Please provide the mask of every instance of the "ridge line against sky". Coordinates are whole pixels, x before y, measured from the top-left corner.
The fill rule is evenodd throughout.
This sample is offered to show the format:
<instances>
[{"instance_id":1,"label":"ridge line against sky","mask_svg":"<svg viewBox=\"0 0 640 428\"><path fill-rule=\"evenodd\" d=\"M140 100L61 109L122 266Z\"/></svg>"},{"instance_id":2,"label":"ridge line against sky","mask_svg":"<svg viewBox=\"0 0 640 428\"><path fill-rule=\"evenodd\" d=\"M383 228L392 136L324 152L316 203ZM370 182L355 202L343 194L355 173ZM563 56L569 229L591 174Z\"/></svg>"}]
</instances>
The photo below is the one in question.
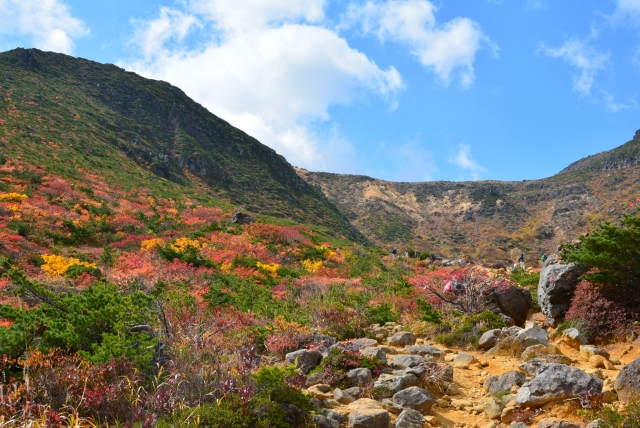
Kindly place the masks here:
<instances>
[{"instance_id":1,"label":"ridge line against sky","mask_svg":"<svg viewBox=\"0 0 640 428\"><path fill-rule=\"evenodd\" d=\"M213 112L284 155L292 164L313 170L367 175L395 181L502 179L506 180L539 178L552 175L579 158L615 147L629 140L640 124L637 98L640 94L640 0L567 0L561 3L542 0L484 0L475 2L444 0L239 0L114 0L110 2L84 2L80 0L0 0L0 51L21 46L66 53L118 65L147 77L171 82Z\"/></svg>"}]
</instances>

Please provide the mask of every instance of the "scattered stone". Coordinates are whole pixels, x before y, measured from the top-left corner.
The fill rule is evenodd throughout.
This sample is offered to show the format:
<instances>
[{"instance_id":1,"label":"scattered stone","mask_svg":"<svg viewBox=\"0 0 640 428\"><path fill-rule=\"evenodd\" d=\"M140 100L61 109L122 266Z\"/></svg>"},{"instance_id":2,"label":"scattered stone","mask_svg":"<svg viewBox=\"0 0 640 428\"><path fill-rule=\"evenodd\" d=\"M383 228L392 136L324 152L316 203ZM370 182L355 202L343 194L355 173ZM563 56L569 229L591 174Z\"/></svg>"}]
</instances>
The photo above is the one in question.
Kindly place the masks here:
<instances>
[{"instance_id":1,"label":"scattered stone","mask_svg":"<svg viewBox=\"0 0 640 428\"><path fill-rule=\"evenodd\" d=\"M382 402L382 407L388 411L392 413L397 414L401 413L403 409L403 407L393 402L392 400L388 399L383 399Z\"/></svg>"},{"instance_id":2,"label":"scattered stone","mask_svg":"<svg viewBox=\"0 0 640 428\"><path fill-rule=\"evenodd\" d=\"M346 405L351 403L355 401L355 398L349 394L339 388L336 388L333 393L333 398L338 402Z\"/></svg>"},{"instance_id":3,"label":"scattered stone","mask_svg":"<svg viewBox=\"0 0 640 428\"><path fill-rule=\"evenodd\" d=\"M388 355L391 354L396 354L396 350L394 348L387 346L382 345L377 348L379 349L383 352Z\"/></svg>"},{"instance_id":4,"label":"scattered stone","mask_svg":"<svg viewBox=\"0 0 640 428\"><path fill-rule=\"evenodd\" d=\"M549 355L563 355L558 347L550 343L545 345L541 344L531 346L525 349L522 354L521 358L525 361L535 358L544 358Z\"/></svg>"},{"instance_id":5,"label":"scattered stone","mask_svg":"<svg viewBox=\"0 0 640 428\"><path fill-rule=\"evenodd\" d=\"M605 350L597 347L593 345L584 345L579 347L580 351L580 356L586 359L588 359L595 355L600 355L608 359L610 358L610 354Z\"/></svg>"},{"instance_id":6,"label":"scattered stone","mask_svg":"<svg viewBox=\"0 0 640 428\"><path fill-rule=\"evenodd\" d=\"M347 418L346 414L339 413L335 411L327 409L322 409L321 412L322 415L328 418L335 420L340 423L345 422Z\"/></svg>"},{"instance_id":7,"label":"scattered stone","mask_svg":"<svg viewBox=\"0 0 640 428\"><path fill-rule=\"evenodd\" d=\"M230 220L230 223L234 224L245 225L249 224L255 221L255 219L251 216L242 212L235 212L237 213L233 214Z\"/></svg>"},{"instance_id":8,"label":"scattered stone","mask_svg":"<svg viewBox=\"0 0 640 428\"><path fill-rule=\"evenodd\" d=\"M531 346L541 344L547 346L549 339L547 331L536 324L532 322L527 322L525 328L516 335L516 342L518 342L523 350Z\"/></svg>"},{"instance_id":9,"label":"scattered stone","mask_svg":"<svg viewBox=\"0 0 640 428\"><path fill-rule=\"evenodd\" d=\"M353 387L345 389L342 391L348 394L357 399L358 398L360 397L361 393L361 389L358 387Z\"/></svg>"},{"instance_id":10,"label":"scattered stone","mask_svg":"<svg viewBox=\"0 0 640 428\"><path fill-rule=\"evenodd\" d=\"M283 418L290 426L304 426L307 419L307 413L298 407L292 404L286 403L281 403L280 406L284 413L285 414Z\"/></svg>"},{"instance_id":11,"label":"scattered stone","mask_svg":"<svg viewBox=\"0 0 640 428\"><path fill-rule=\"evenodd\" d=\"M363 409L361 410L357 410L349 416L348 426L351 428L388 428L390 420L388 411L383 409Z\"/></svg>"},{"instance_id":12,"label":"scattered stone","mask_svg":"<svg viewBox=\"0 0 640 428\"><path fill-rule=\"evenodd\" d=\"M391 337L388 342L390 346L399 346L414 345L416 340L415 334L408 332L404 331L400 331Z\"/></svg>"},{"instance_id":13,"label":"scattered stone","mask_svg":"<svg viewBox=\"0 0 640 428\"><path fill-rule=\"evenodd\" d=\"M504 424L510 423L513 419L513 416L515 408L513 407L508 406L503 409L503 410L500 417L501 422Z\"/></svg>"},{"instance_id":14,"label":"scattered stone","mask_svg":"<svg viewBox=\"0 0 640 428\"><path fill-rule=\"evenodd\" d=\"M333 397L333 395L329 392L331 388L329 385L323 384L319 384L310 387L307 390L311 395L321 400L322 400Z\"/></svg>"},{"instance_id":15,"label":"scattered stone","mask_svg":"<svg viewBox=\"0 0 640 428\"><path fill-rule=\"evenodd\" d=\"M360 351L362 355L371 358L375 358L381 361L385 364L387 364L387 359L386 355L380 348L374 347L368 347L366 348L365 348Z\"/></svg>"},{"instance_id":16,"label":"scattered stone","mask_svg":"<svg viewBox=\"0 0 640 428\"><path fill-rule=\"evenodd\" d=\"M609 426L604 420L600 419L596 419L588 424L586 427L587 428L604 428Z\"/></svg>"},{"instance_id":17,"label":"scattered stone","mask_svg":"<svg viewBox=\"0 0 640 428\"><path fill-rule=\"evenodd\" d=\"M586 338L582 335L578 329L574 328L570 328L562 331L562 341L569 346L578 349L580 346L588 344Z\"/></svg>"},{"instance_id":18,"label":"scattered stone","mask_svg":"<svg viewBox=\"0 0 640 428\"><path fill-rule=\"evenodd\" d=\"M465 399L460 399L458 400L452 400L451 403L451 407L456 408L461 410L467 408L472 408L474 404L470 401Z\"/></svg>"},{"instance_id":19,"label":"scattered stone","mask_svg":"<svg viewBox=\"0 0 640 428\"><path fill-rule=\"evenodd\" d=\"M358 351L360 351L365 348L370 347L374 347L378 344L377 340L369 338L360 338L349 342L349 347L353 349L354 348Z\"/></svg>"},{"instance_id":20,"label":"scattered stone","mask_svg":"<svg viewBox=\"0 0 640 428\"><path fill-rule=\"evenodd\" d=\"M602 391L603 384L602 380L588 374L574 367L561 364L550 363L544 364L538 369L536 376L533 380L522 385L517 394L516 403L523 407L539 407L551 401L562 400L576 397L588 390L599 393Z\"/></svg>"},{"instance_id":21,"label":"scattered stone","mask_svg":"<svg viewBox=\"0 0 640 428\"><path fill-rule=\"evenodd\" d=\"M311 386L319 384L322 382L324 376L323 373L314 373L307 378L307 386Z\"/></svg>"},{"instance_id":22,"label":"scattered stone","mask_svg":"<svg viewBox=\"0 0 640 428\"><path fill-rule=\"evenodd\" d=\"M580 426L568 421L556 418L545 418L540 420L538 424L538 428L581 428Z\"/></svg>"},{"instance_id":23,"label":"scattered stone","mask_svg":"<svg viewBox=\"0 0 640 428\"><path fill-rule=\"evenodd\" d=\"M601 355L594 355L589 358L589 362L592 368L602 368L608 370L615 370L615 366L603 356Z\"/></svg>"},{"instance_id":24,"label":"scattered stone","mask_svg":"<svg viewBox=\"0 0 640 428\"><path fill-rule=\"evenodd\" d=\"M332 409L340 407L340 403L338 403L335 399L329 398L328 398L321 401L321 404L323 408Z\"/></svg>"},{"instance_id":25,"label":"scattered stone","mask_svg":"<svg viewBox=\"0 0 640 428\"><path fill-rule=\"evenodd\" d=\"M495 356L499 355L508 356L517 356L521 355L522 351L522 345L515 340L517 336L509 335L503 335L498 341L495 346L488 350L486 354L488 356Z\"/></svg>"},{"instance_id":26,"label":"scattered stone","mask_svg":"<svg viewBox=\"0 0 640 428\"><path fill-rule=\"evenodd\" d=\"M498 419L500 416L504 407L503 403L497 400L493 397L490 397L485 403L483 409L486 415L490 419Z\"/></svg>"},{"instance_id":27,"label":"scattered stone","mask_svg":"<svg viewBox=\"0 0 640 428\"><path fill-rule=\"evenodd\" d=\"M411 374L406 374L401 376L388 374L381 374L378 379L374 382L373 389L373 394L380 398L389 398L394 394L404 389L418 384L418 378Z\"/></svg>"},{"instance_id":28,"label":"scattered stone","mask_svg":"<svg viewBox=\"0 0 640 428\"><path fill-rule=\"evenodd\" d=\"M423 428L426 421L422 414L419 411L411 409L404 409L398 417L395 422L395 428Z\"/></svg>"},{"instance_id":29,"label":"scattered stone","mask_svg":"<svg viewBox=\"0 0 640 428\"><path fill-rule=\"evenodd\" d=\"M494 329L486 332L481 336L479 340L478 345L480 349L489 349L495 346L502 334L502 329Z\"/></svg>"},{"instance_id":30,"label":"scattered stone","mask_svg":"<svg viewBox=\"0 0 640 428\"><path fill-rule=\"evenodd\" d=\"M493 421L490 422L486 424L481 426L480 428L495 428L497 426L497 422Z\"/></svg>"},{"instance_id":31,"label":"scattered stone","mask_svg":"<svg viewBox=\"0 0 640 428\"><path fill-rule=\"evenodd\" d=\"M339 428L339 422L333 419L320 415L313 415L311 419L313 424L318 428ZM305 425L300 425L303 426Z\"/></svg>"},{"instance_id":32,"label":"scattered stone","mask_svg":"<svg viewBox=\"0 0 640 428\"><path fill-rule=\"evenodd\" d=\"M406 355L402 354L392 356L389 360L389 365L393 368L399 369L403 369L412 368L417 366L426 362L424 358L418 355Z\"/></svg>"},{"instance_id":33,"label":"scattered stone","mask_svg":"<svg viewBox=\"0 0 640 428\"><path fill-rule=\"evenodd\" d=\"M484 388L489 391L490 396L506 391L511 391L512 386L520 386L524 384L526 380L525 375L515 369L504 373L498 376L497 375L489 377L484 384Z\"/></svg>"},{"instance_id":34,"label":"scattered stone","mask_svg":"<svg viewBox=\"0 0 640 428\"><path fill-rule=\"evenodd\" d=\"M476 363L479 362L476 357L470 354L464 353L459 353L455 358L453 361L453 366L459 368L468 368L472 363Z\"/></svg>"},{"instance_id":35,"label":"scattered stone","mask_svg":"<svg viewBox=\"0 0 640 428\"><path fill-rule=\"evenodd\" d=\"M556 258L552 256L546 261L540 274L540 278L538 288L538 301L543 313L546 317L546 323L555 327L563 320L565 315L569 308L575 289L580 277L585 271L584 267L574 264L558 264Z\"/></svg>"},{"instance_id":36,"label":"scattered stone","mask_svg":"<svg viewBox=\"0 0 640 428\"><path fill-rule=\"evenodd\" d=\"M508 428L528 428L528 427L525 423L521 422L519 422L517 423L512 425Z\"/></svg>"},{"instance_id":37,"label":"scattered stone","mask_svg":"<svg viewBox=\"0 0 640 428\"><path fill-rule=\"evenodd\" d=\"M436 404L438 407L445 408L449 406L450 402L441 398L436 400Z\"/></svg>"},{"instance_id":38,"label":"scattered stone","mask_svg":"<svg viewBox=\"0 0 640 428\"><path fill-rule=\"evenodd\" d=\"M615 389L620 400L623 404L627 404L634 395L640 396L640 358L637 358L622 368L615 381Z\"/></svg>"},{"instance_id":39,"label":"scattered stone","mask_svg":"<svg viewBox=\"0 0 640 428\"><path fill-rule=\"evenodd\" d=\"M409 353L415 355L426 356L430 356L436 358L440 358L443 356L443 352L438 348L433 346L425 345L409 345L404 348Z\"/></svg>"},{"instance_id":40,"label":"scattered stone","mask_svg":"<svg viewBox=\"0 0 640 428\"><path fill-rule=\"evenodd\" d=\"M372 380L372 373L370 369L366 368L357 368L348 371L346 375L347 380L350 385L356 386L366 384Z\"/></svg>"},{"instance_id":41,"label":"scattered stone","mask_svg":"<svg viewBox=\"0 0 640 428\"><path fill-rule=\"evenodd\" d=\"M321 353L318 351L310 351L306 349L300 349L300 350L289 353L285 355L285 361L289 364L295 364L297 368L301 370L304 374L308 374L311 370L317 366L323 358Z\"/></svg>"},{"instance_id":42,"label":"scattered stone","mask_svg":"<svg viewBox=\"0 0 640 428\"><path fill-rule=\"evenodd\" d=\"M430 409L436 400L428 391L414 386L398 392L393 395L393 402L405 408L409 408L423 412Z\"/></svg>"},{"instance_id":43,"label":"scattered stone","mask_svg":"<svg viewBox=\"0 0 640 428\"><path fill-rule=\"evenodd\" d=\"M437 417L432 415L427 415L429 416L424 416L424 421L431 425L435 425L437 422Z\"/></svg>"},{"instance_id":44,"label":"scattered stone","mask_svg":"<svg viewBox=\"0 0 640 428\"><path fill-rule=\"evenodd\" d=\"M528 313L532 306L532 297L530 291L519 287L509 285L509 286L492 287L488 289L488 293L482 295L481 302L484 308L495 312L502 316L511 319L511 324L522 325L525 323Z\"/></svg>"},{"instance_id":45,"label":"scattered stone","mask_svg":"<svg viewBox=\"0 0 640 428\"><path fill-rule=\"evenodd\" d=\"M311 397L310 400L311 403L317 411L320 411L321 407L321 401L318 399L314 397Z\"/></svg>"}]
</instances>

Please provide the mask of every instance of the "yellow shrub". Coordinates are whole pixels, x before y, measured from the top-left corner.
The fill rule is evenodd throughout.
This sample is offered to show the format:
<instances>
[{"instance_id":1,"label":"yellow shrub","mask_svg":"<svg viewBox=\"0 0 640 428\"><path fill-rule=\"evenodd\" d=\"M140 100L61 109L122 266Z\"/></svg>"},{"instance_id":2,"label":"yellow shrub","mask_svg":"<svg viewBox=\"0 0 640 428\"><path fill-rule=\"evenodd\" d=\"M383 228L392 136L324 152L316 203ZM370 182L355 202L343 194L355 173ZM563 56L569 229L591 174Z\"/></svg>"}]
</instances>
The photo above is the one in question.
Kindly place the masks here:
<instances>
[{"instance_id":1,"label":"yellow shrub","mask_svg":"<svg viewBox=\"0 0 640 428\"><path fill-rule=\"evenodd\" d=\"M313 262L313 261L307 259L302 262L302 265L306 271L312 274L316 272L322 265L322 261Z\"/></svg>"},{"instance_id":2,"label":"yellow shrub","mask_svg":"<svg viewBox=\"0 0 640 428\"><path fill-rule=\"evenodd\" d=\"M257 262L257 267L259 268L267 271L273 275L275 275L280 267L280 265L278 264L266 264L259 262Z\"/></svg>"},{"instance_id":3,"label":"yellow shrub","mask_svg":"<svg viewBox=\"0 0 640 428\"><path fill-rule=\"evenodd\" d=\"M76 258L66 258L62 256L54 255L42 255L42 257L45 262L41 267L47 276L63 276L67 271L70 266L75 265L79 265L92 268L97 266L93 263L84 262Z\"/></svg>"},{"instance_id":4,"label":"yellow shrub","mask_svg":"<svg viewBox=\"0 0 640 428\"><path fill-rule=\"evenodd\" d=\"M170 247L176 251L181 252L186 251L190 247L198 249L205 248L207 245L201 241L187 238L178 238Z\"/></svg>"},{"instance_id":5,"label":"yellow shrub","mask_svg":"<svg viewBox=\"0 0 640 428\"><path fill-rule=\"evenodd\" d=\"M9 193L0 193L0 202L21 202L29 197L25 194L21 194L13 192Z\"/></svg>"},{"instance_id":6,"label":"yellow shrub","mask_svg":"<svg viewBox=\"0 0 640 428\"><path fill-rule=\"evenodd\" d=\"M155 249L157 245L162 245L164 241L160 238L153 238L148 240L143 240L141 243L141 249L145 251L149 251Z\"/></svg>"}]
</instances>

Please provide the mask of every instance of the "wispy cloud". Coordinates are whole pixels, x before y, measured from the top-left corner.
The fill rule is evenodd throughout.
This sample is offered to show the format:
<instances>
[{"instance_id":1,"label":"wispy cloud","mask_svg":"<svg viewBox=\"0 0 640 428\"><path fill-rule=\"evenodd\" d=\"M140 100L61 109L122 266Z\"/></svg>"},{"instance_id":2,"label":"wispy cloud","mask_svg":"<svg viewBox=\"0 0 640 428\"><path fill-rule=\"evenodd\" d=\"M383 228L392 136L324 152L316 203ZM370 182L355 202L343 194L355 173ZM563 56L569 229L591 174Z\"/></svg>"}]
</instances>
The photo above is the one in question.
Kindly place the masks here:
<instances>
[{"instance_id":1,"label":"wispy cloud","mask_svg":"<svg viewBox=\"0 0 640 428\"><path fill-rule=\"evenodd\" d=\"M605 70L611 66L610 53L597 51L594 47L589 44L589 39L585 40L577 38L573 38L568 40L558 48L552 48L542 44L538 49L538 53L545 55L552 58L557 58L561 59L573 67L577 69L577 74L573 74L573 89L582 95L589 95L597 74L601 71Z\"/></svg>"},{"instance_id":2,"label":"wispy cloud","mask_svg":"<svg viewBox=\"0 0 640 428\"><path fill-rule=\"evenodd\" d=\"M350 4L346 18L350 24L360 26L364 34L373 34L383 42L389 40L408 47L412 55L424 66L435 73L439 80L447 86L453 78L458 79L464 88L469 88L475 81L474 63L477 53L483 47L488 47L497 57L498 47L483 32L479 24L469 18L457 17L445 23L439 23L435 15L437 8L432 2L425 0L390 0L382 3L369 1L363 4Z\"/></svg>"},{"instance_id":3,"label":"wispy cloud","mask_svg":"<svg viewBox=\"0 0 640 428\"><path fill-rule=\"evenodd\" d=\"M472 180L480 180L480 174L486 171L486 169L478 163L473 157L470 144L460 143L457 147L451 154L448 160L450 163L470 172Z\"/></svg>"},{"instance_id":4,"label":"wispy cloud","mask_svg":"<svg viewBox=\"0 0 640 428\"><path fill-rule=\"evenodd\" d=\"M0 45L7 45L14 40L26 38L31 39L31 47L69 54L73 53L75 45L74 40L89 34L89 28L80 20L72 15L64 2L57 0L0 0Z\"/></svg>"},{"instance_id":5,"label":"wispy cloud","mask_svg":"<svg viewBox=\"0 0 640 428\"><path fill-rule=\"evenodd\" d=\"M547 1L543 0L527 0L525 7L525 10L544 10L549 8L549 5Z\"/></svg>"},{"instance_id":6,"label":"wispy cloud","mask_svg":"<svg viewBox=\"0 0 640 428\"><path fill-rule=\"evenodd\" d=\"M640 0L617 0L616 9L612 17L613 22L627 22L631 23L635 25L640 25Z\"/></svg>"}]
</instances>

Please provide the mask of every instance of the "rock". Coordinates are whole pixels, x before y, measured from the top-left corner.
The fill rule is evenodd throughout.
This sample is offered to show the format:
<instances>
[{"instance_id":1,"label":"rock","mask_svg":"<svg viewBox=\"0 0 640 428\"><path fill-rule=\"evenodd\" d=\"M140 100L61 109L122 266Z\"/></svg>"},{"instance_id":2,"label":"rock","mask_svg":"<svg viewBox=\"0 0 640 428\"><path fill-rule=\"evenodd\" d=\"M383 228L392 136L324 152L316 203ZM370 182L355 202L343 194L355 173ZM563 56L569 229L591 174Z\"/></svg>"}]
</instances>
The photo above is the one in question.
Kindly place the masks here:
<instances>
[{"instance_id":1,"label":"rock","mask_svg":"<svg viewBox=\"0 0 640 428\"><path fill-rule=\"evenodd\" d=\"M500 416L500 421L504 424L510 423L513 419L514 412L514 408L512 407L505 407L502 412Z\"/></svg>"},{"instance_id":2,"label":"rock","mask_svg":"<svg viewBox=\"0 0 640 428\"><path fill-rule=\"evenodd\" d=\"M349 394L339 388L336 388L333 393L333 398L338 402L346 405L351 403L355 401L355 398Z\"/></svg>"},{"instance_id":3,"label":"rock","mask_svg":"<svg viewBox=\"0 0 640 428\"><path fill-rule=\"evenodd\" d=\"M521 355L523 350L521 344L516 341L516 336L511 335L503 335L498 341L495 346L488 350L485 356L495 356L499 355L508 356L517 356Z\"/></svg>"},{"instance_id":4,"label":"rock","mask_svg":"<svg viewBox=\"0 0 640 428\"><path fill-rule=\"evenodd\" d=\"M311 386L319 384L323 381L324 375L323 373L314 373L307 378L307 386Z\"/></svg>"},{"instance_id":5,"label":"rock","mask_svg":"<svg viewBox=\"0 0 640 428\"><path fill-rule=\"evenodd\" d=\"M517 423L512 425L508 428L528 428L528 427L525 423L521 422L519 422Z\"/></svg>"},{"instance_id":6,"label":"rock","mask_svg":"<svg viewBox=\"0 0 640 428\"><path fill-rule=\"evenodd\" d=\"M463 409L468 408L472 408L474 404L470 401L465 399L459 399L457 400L452 400L450 405L454 408L462 410Z\"/></svg>"},{"instance_id":7,"label":"rock","mask_svg":"<svg viewBox=\"0 0 640 428\"><path fill-rule=\"evenodd\" d=\"M231 216L230 222L233 224L237 224L244 225L249 224L255 221L255 219L251 216L242 212L237 212Z\"/></svg>"},{"instance_id":8,"label":"rock","mask_svg":"<svg viewBox=\"0 0 640 428\"><path fill-rule=\"evenodd\" d=\"M423 428L426 421L422 414L419 411L411 409L405 409L398 417L395 422L395 428Z\"/></svg>"},{"instance_id":9,"label":"rock","mask_svg":"<svg viewBox=\"0 0 640 428\"><path fill-rule=\"evenodd\" d=\"M407 345L405 348L406 352L415 355L426 356L430 356L436 358L440 358L443 356L443 352L438 348L433 346L425 345Z\"/></svg>"},{"instance_id":10,"label":"rock","mask_svg":"<svg viewBox=\"0 0 640 428\"><path fill-rule=\"evenodd\" d=\"M485 402L483 409L486 415L490 419L499 419L500 416L504 407L504 405L499 401L492 397Z\"/></svg>"},{"instance_id":11,"label":"rock","mask_svg":"<svg viewBox=\"0 0 640 428\"><path fill-rule=\"evenodd\" d=\"M390 420L388 411L383 409L363 409L361 410L357 410L349 416L348 426L352 428L388 428Z\"/></svg>"},{"instance_id":12,"label":"rock","mask_svg":"<svg viewBox=\"0 0 640 428\"><path fill-rule=\"evenodd\" d=\"M574 328L570 328L562 331L562 342L574 348L579 349L580 346L588 344L586 338L582 335L578 329Z\"/></svg>"},{"instance_id":13,"label":"rock","mask_svg":"<svg viewBox=\"0 0 640 428\"><path fill-rule=\"evenodd\" d=\"M453 361L453 366L459 368L466 368L473 363L475 363L479 362L476 357L470 354L463 353L459 353Z\"/></svg>"},{"instance_id":14,"label":"rock","mask_svg":"<svg viewBox=\"0 0 640 428\"><path fill-rule=\"evenodd\" d=\"M328 398L332 398L333 396L330 392L331 387L328 385L320 384L309 387L307 390L311 395L321 400L327 399Z\"/></svg>"},{"instance_id":15,"label":"rock","mask_svg":"<svg viewBox=\"0 0 640 428\"><path fill-rule=\"evenodd\" d=\"M564 420L556 418L545 418L540 420L538 424L538 428L581 428L580 425L575 424L569 421Z\"/></svg>"},{"instance_id":16,"label":"rock","mask_svg":"<svg viewBox=\"0 0 640 428\"><path fill-rule=\"evenodd\" d=\"M497 425L498 424L494 421L490 421L490 422L481 426L480 428L495 428ZM526 425L525 426L526 428Z\"/></svg>"},{"instance_id":17,"label":"rock","mask_svg":"<svg viewBox=\"0 0 640 428\"><path fill-rule=\"evenodd\" d=\"M637 395L640 396L640 358L637 358L622 368L615 381L615 389L621 402L625 404L629 402L633 395Z\"/></svg>"},{"instance_id":18,"label":"rock","mask_svg":"<svg viewBox=\"0 0 640 428\"><path fill-rule=\"evenodd\" d=\"M498 376L492 376L487 379L484 385L484 388L489 391L489 395L494 395L506 391L510 391L514 385L520 386L524 384L526 380L525 376L520 372L516 370L512 370L504 373Z\"/></svg>"},{"instance_id":19,"label":"rock","mask_svg":"<svg viewBox=\"0 0 640 428\"><path fill-rule=\"evenodd\" d=\"M370 369L366 368L357 368L348 371L346 377L350 385L356 386L366 384L372 380L372 373Z\"/></svg>"},{"instance_id":20,"label":"rock","mask_svg":"<svg viewBox=\"0 0 640 428\"><path fill-rule=\"evenodd\" d=\"M429 410L435 402L436 400L428 391L414 386L398 392L394 394L392 400L397 404L405 408L409 408L423 412Z\"/></svg>"},{"instance_id":21,"label":"rock","mask_svg":"<svg viewBox=\"0 0 640 428\"><path fill-rule=\"evenodd\" d=\"M396 333L391 337L389 338L388 342L390 346L399 346L414 345L416 340L415 334L409 332L403 331L399 331L401 332Z\"/></svg>"},{"instance_id":22,"label":"rock","mask_svg":"<svg viewBox=\"0 0 640 428\"><path fill-rule=\"evenodd\" d=\"M584 345L579 347L580 351L580 356L586 359L588 359L595 355L600 355L608 359L610 358L610 354L605 350L597 347L593 345Z\"/></svg>"},{"instance_id":23,"label":"rock","mask_svg":"<svg viewBox=\"0 0 640 428\"><path fill-rule=\"evenodd\" d=\"M383 399L382 402L382 407L392 413L397 414L401 413L403 409L403 407L395 403L389 399Z\"/></svg>"},{"instance_id":24,"label":"rock","mask_svg":"<svg viewBox=\"0 0 640 428\"><path fill-rule=\"evenodd\" d=\"M480 349L489 349L496 345L502 333L501 329L494 329L486 332L481 336L479 340L478 345Z\"/></svg>"},{"instance_id":25,"label":"rock","mask_svg":"<svg viewBox=\"0 0 640 428\"><path fill-rule=\"evenodd\" d=\"M434 425L437 424L438 421L436 416L430 415L426 415L428 416L424 416L425 421L430 425Z\"/></svg>"},{"instance_id":26,"label":"rock","mask_svg":"<svg viewBox=\"0 0 640 428\"><path fill-rule=\"evenodd\" d=\"M382 345L378 347L381 351L388 355L392 355L397 353L395 348L394 348L387 346Z\"/></svg>"},{"instance_id":27,"label":"rock","mask_svg":"<svg viewBox=\"0 0 640 428\"><path fill-rule=\"evenodd\" d=\"M538 345L534 345L527 348L523 351L521 358L525 361L535 358L543 358L548 355L563 355L559 348L552 344L543 345L538 343Z\"/></svg>"},{"instance_id":28,"label":"rock","mask_svg":"<svg viewBox=\"0 0 640 428\"><path fill-rule=\"evenodd\" d=\"M300 349L300 350L286 354L285 361L289 364L295 364L304 374L308 374L311 370L317 366L323 358L321 353L318 351L310 351L306 349Z\"/></svg>"},{"instance_id":29,"label":"rock","mask_svg":"<svg viewBox=\"0 0 640 428\"><path fill-rule=\"evenodd\" d=\"M321 412L322 415L328 418L335 420L340 423L345 422L347 418L346 414L339 413L335 411L327 409L322 409Z\"/></svg>"},{"instance_id":30,"label":"rock","mask_svg":"<svg viewBox=\"0 0 640 428\"><path fill-rule=\"evenodd\" d=\"M328 409L332 409L340 407L340 403L339 403L335 400L331 398L328 398L321 401L322 408L323 407Z\"/></svg>"},{"instance_id":31,"label":"rock","mask_svg":"<svg viewBox=\"0 0 640 428\"><path fill-rule=\"evenodd\" d=\"M436 400L436 404L438 407L445 408L449 406L450 402L441 398Z\"/></svg>"},{"instance_id":32,"label":"rock","mask_svg":"<svg viewBox=\"0 0 640 428\"><path fill-rule=\"evenodd\" d=\"M360 351L362 355L371 358L375 358L379 360L385 364L387 364L387 359L386 355L380 348L374 347L368 347L366 348L365 348Z\"/></svg>"},{"instance_id":33,"label":"rock","mask_svg":"<svg viewBox=\"0 0 640 428\"><path fill-rule=\"evenodd\" d=\"M415 367L426 362L424 358L418 355L406 355L402 354L392 356L389 360L389 366L393 368L400 369L405 369Z\"/></svg>"},{"instance_id":34,"label":"rock","mask_svg":"<svg viewBox=\"0 0 640 428\"><path fill-rule=\"evenodd\" d=\"M547 331L536 324L532 322L527 322L526 327L515 336L515 341L518 342L523 350L531 346L541 344L546 346L548 344L549 338Z\"/></svg>"},{"instance_id":35,"label":"rock","mask_svg":"<svg viewBox=\"0 0 640 428\"><path fill-rule=\"evenodd\" d=\"M588 390L599 393L602 391L603 384L602 380L588 374L574 367L561 364L550 363L548 364L543 364L538 370L534 379L522 385L517 394L516 403L523 407L540 407L546 403L558 400L563 400L576 397Z\"/></svg>"},{"instance_id":36,"label":"rock","mask_svg":"<svg viewBox=\"0 0 640 428\"><path fill-rule=\"evenodd\" d=\"M397 375L383 374L374 382L373 393L376 397L385 398L389 398L394 394L402 390L412 386L416 386L418 383L418 379L416 376L409 374L399 376Z\"/></svg>"},{"instance_id":37,"label":"rock","mask_svg":"<svg viewBox=\"0 0 640 428\"><path fill-rule=\"evenodd\" d=\"M370 347L374 347L378 344L377 340L368 338L358 338L360 339L353 340L348 342L348 346L350 350L354 350L358 352L366 348ZM345 347L344 343L342 346Z\"/></svg>"},{"instance_id":38,"label":"rock","mask_svg":"<svg viewBox=\"0 0 640 428\"><path fill-rule=\"evenodd\" d=\"M587 428L605 428L609 426L604 420L600 419L596 419L588 424L586 427Z\"/></svg>"},{"instance_id":39,"label":"rock","mask_svg":"<svg viewBox=\"0 0 640 428\"><path fill-rule=\"evenodd\" d=\"M314 397L311 397L310 400L311 403L318 412L321 408L321 401L318 399Z\"/></svg>"},{"instance_id":40,"label":"rock","mask_svg":"<svg viewBox=\"0 0 640 428\"><path fill-rule=\"evenodd\" d=\"M285 414L283 419L291 426L295 426L300 427L304 426L307 420L307 413L293 404L285 403L281 403L280 406Z\"/></svg>"},{"instance_id":41,"label":"rock","mask_svg":"<svg viewBox=\"0 0 640 428\"><path fill-rule=\"evenodd\" d=\"M603 356L601 355L593 355L593 356L589 358L589 362L592 368L602 368L608 370L615 370L615 366Z\"/></svg>"},{"instance_id":42,"label":"rock","mask_svg":"<svg viewBox=\"0 0 640 428\"><path fill-rule=\"evenodd\" d=\"M318 428L339 428L339 422L333 419L320 415L314 415L311 419L313 424ZM303 426L305 425L301 425L299 426Z\"/></svg>"},{"instance_id":43,"label":"rock","mask_svg":"<svg viewBox=\"0 0 640 428\"><path fill-rule=\"evenodd\" d=\"M570 305L575 289L580 277L585 271L584 267L574 264L551 264L557 261L555 257L550 257L546 262L540 274L540 278L538 288L538 301L542 311L546 317L546 323L555 327L562 321Z\"/></svg>"},{"instance_id":44,"label":"rock","mask_svg":"<svg viewBox=\"0 0 640 428\"><path fill-rule=\"evenodd\" d=\"M509 285L492 287L487 289L488 293L483 293L481 299L481 305L488 310L492 310L497 313L502 314L512 319L515 324L520 326L525 323L528 313L532 306L532 297L530 291L516 286Z\"/></svg>"},{"instance_id":45,"label":"rock","mask_svg":"<svg viewBox=\"0 0 640 428\"><path fill-rule=\"evenodd\" d=\"M515 336L520 333L523 329L523 328L515 326L511 326L513 327L503 328L502 331L502 335L503 337L510 336Z\"/></svg>"},{"instance_id":46,"label":"rock","mask_svg":"<svg viewBox=\"0 0 640 428\"><path fill-rule=\"evenodd\" d=\"M358 398L360 397L361 393L361 389L358 387L352 387L345 389L342 391L357 399Z\"/></svg>"},{"instance_id":47,"label":"rock","mask_svg":"<svg viewBox=\"0 0 640 428\"><path fill-rule=\"evenodd\" d=\"M351 413L357 410L368 409L382 409L382 403L378 401L368 398L361 398L348 405L345 409L346 413Z\"/></svg>"}]
</instances>

